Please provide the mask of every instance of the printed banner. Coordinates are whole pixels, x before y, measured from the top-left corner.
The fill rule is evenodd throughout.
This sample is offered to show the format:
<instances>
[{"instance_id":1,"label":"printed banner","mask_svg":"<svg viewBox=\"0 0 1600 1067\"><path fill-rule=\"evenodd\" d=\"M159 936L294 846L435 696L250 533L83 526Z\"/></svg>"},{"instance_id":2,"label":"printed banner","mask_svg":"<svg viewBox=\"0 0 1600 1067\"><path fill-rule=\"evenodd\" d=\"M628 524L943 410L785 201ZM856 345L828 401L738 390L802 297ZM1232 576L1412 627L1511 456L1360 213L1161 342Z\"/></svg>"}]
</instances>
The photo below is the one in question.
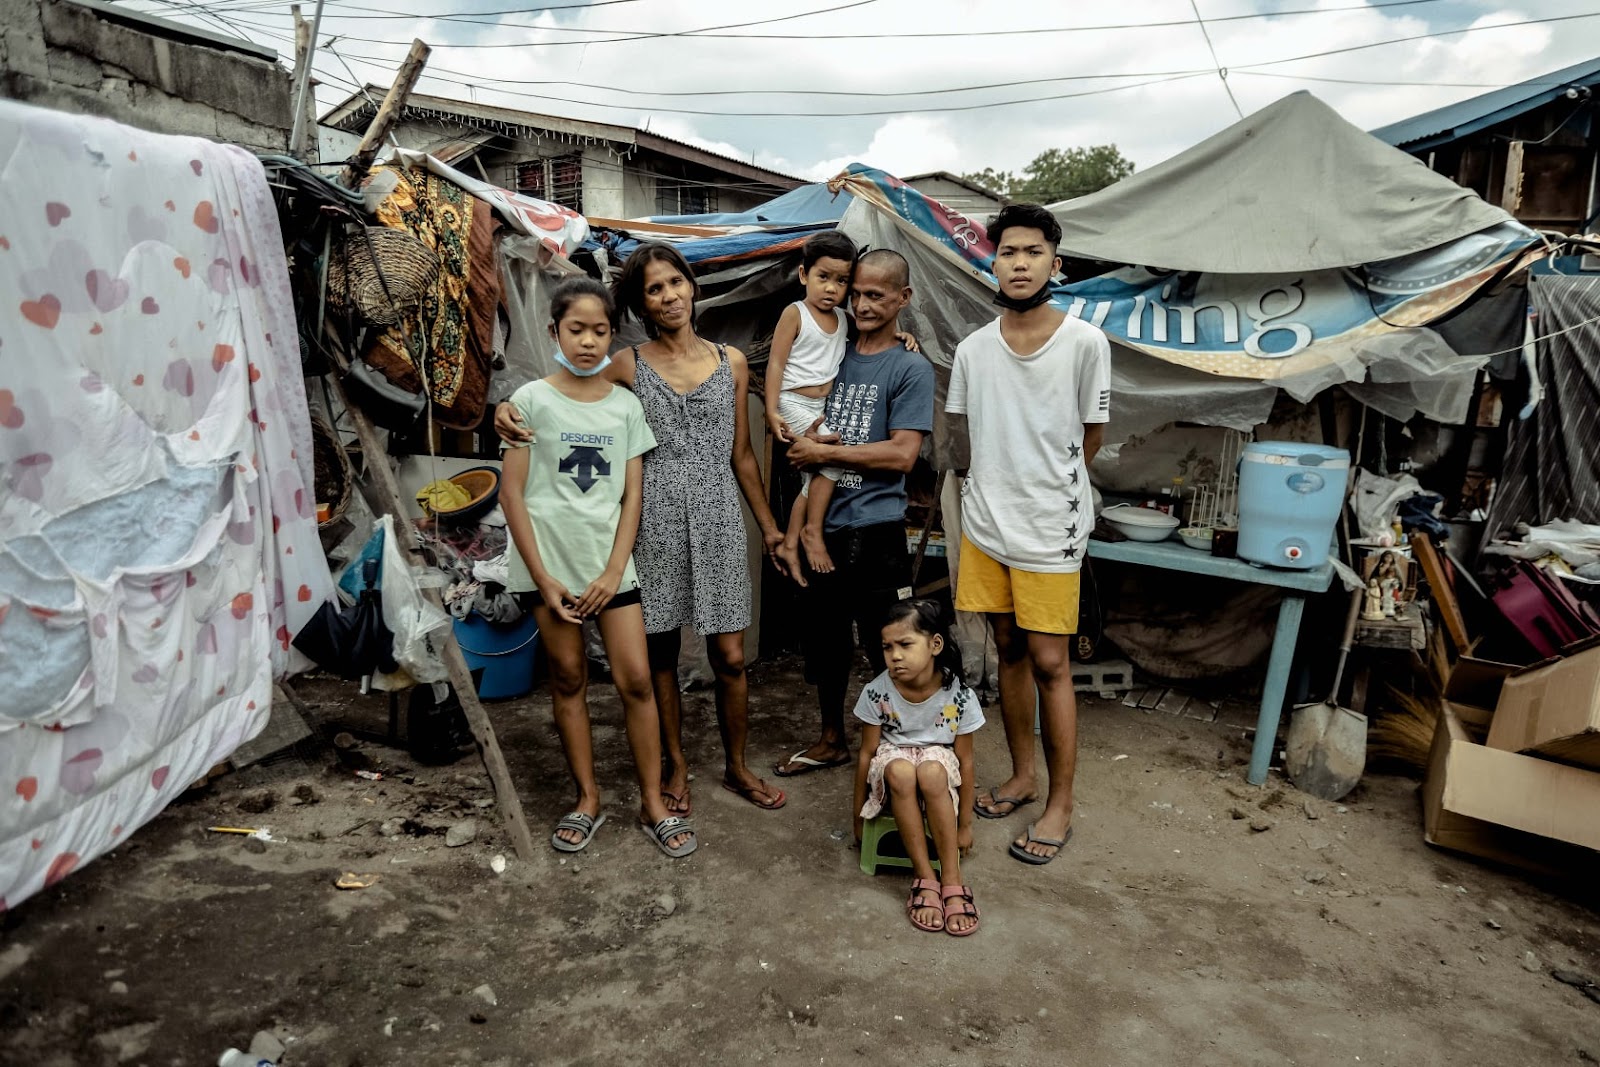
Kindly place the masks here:
<instances>
[{"instance_id":1,"label":"printed banner","mask_svg":"<svg viewBox=\"0 0 1600 1067\"><path fill-rule=\"evenodd\" d=\"M1303 374L1347 357L1363 340L1388 332L1428 324L1459 305L1498 273L1519 267L1541 254L1538 235L1516 223L1506 223L1421 253L1385 262L1291 275L1222 275L1128 267L1087 280L1054 287L1052 301L1065 312L1092 322L1118 342L1172 362L1222 376L1274 380ZM854 165L831 183L890 212L993 286L994 247L981 223L945 206L883 172Z\"/></svg>"}]
</instances>

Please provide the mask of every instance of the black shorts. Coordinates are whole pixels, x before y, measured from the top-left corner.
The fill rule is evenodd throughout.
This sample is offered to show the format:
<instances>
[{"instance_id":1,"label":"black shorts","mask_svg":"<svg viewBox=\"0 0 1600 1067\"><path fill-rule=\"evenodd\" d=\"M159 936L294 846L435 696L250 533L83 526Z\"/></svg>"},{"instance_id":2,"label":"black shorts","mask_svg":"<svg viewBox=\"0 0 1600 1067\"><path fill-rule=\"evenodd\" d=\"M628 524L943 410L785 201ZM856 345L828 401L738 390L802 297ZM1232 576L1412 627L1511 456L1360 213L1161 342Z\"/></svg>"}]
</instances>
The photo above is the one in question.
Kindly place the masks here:
<instances>
[{"instance_id":1,"label":"black shorts","mask_svg":"<svg viewBox=\"0 0 1600 1067\"><path fill-rule=\"evenodd\" d=\"M601 609L602 613L613 609L641 603L641 591L637 586L633 589L618 593ZM544 605L542 595L536 591L519 592L513 595L514 600L523 611L531 613L534 607Z\"/></svg>"},{"instance_id":2,"label":"black shorts","mask_svg":"<svg viewBox=\"0 0 1600 1067\"><path fill-rule=\"evenodd\" d=\"M825 533L825 544L836 568L832 573L810 575L806 596L808 621L805 651L807 679L816 683L829 673L842 677L853 665L857 631L860 645L875 673L884 669L880 630L886 609L909 592L911 565L905 522L899 521Z\"/></svg>"}]
</instances>

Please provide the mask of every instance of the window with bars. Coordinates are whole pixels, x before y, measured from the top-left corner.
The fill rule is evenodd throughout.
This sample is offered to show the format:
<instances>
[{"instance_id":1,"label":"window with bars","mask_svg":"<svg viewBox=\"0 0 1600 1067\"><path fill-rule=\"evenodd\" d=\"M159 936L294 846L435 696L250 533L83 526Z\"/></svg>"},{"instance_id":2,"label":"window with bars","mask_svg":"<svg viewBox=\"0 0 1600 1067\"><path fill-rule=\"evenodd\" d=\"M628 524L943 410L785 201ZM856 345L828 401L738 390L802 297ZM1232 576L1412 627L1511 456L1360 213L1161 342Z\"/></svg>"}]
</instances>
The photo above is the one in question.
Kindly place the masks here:
<instances>
[{"instance_id":1,"label":"window with bars","mask_svg":"<svg viewBox=\"0 0 1600 1067\"><path fill-rule=\"evenodd\" d=\"M659 175L655 177L657 215L687 215L713 213L719 211L717 190L710 186L682 179Z\"/></svg>"},{"instance_id":2,"label":"window with bars","mask_svg":"<svg viewBox=\"0 0 1600 1067\"><path fill-rule=\"evenodd\" d=\"M512 164L512 181L517 192L583 212L582 156L577 154L567 156L535 159Z\"/></svg>"}]
</instances>

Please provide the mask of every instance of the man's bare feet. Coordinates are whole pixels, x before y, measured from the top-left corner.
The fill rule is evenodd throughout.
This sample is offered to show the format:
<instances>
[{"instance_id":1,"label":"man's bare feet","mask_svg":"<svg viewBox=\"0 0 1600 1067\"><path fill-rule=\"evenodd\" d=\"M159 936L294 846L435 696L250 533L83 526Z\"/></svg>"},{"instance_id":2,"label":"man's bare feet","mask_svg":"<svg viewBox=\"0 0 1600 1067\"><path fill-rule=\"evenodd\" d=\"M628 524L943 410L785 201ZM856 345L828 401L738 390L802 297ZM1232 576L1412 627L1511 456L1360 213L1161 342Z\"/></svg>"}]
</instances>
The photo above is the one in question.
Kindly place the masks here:
<instances>
[{"instance_id":1,"label":"man's bare feet","mask_svg":"<svg viewBox=\"0 0 1600 1067\"><path fill-rule=\"evenodd\" d=\"M831 573L836 569L827 549L821 529L806 525L801 532L801 543L804 548L807 562L815 573Z\"/></svg>"},{"instance_id":2,"label":"man's bare feet","mask_svg":"<svg viewBox=\"0 0 1600 1067\"><path fill-rule=\"evenodd\" d=\"M788 574L802 587L808 586L801 563L798 544L787 540L773 553L782 563Z\"/></svg>"},{"instance_id":3,"label":"man's bare feet","mask_svg":"<svg viewBox=\"0 0 1600 1067\"><path fill-rule=\"evenodd\" d=\"M1003 783L981 793L975 798L974 806L978 814L986 818L997 819L1010 815L1018 808L1037 799L1038 791L1032 776L1010 778Z\"/></svg>"}]
</instances>

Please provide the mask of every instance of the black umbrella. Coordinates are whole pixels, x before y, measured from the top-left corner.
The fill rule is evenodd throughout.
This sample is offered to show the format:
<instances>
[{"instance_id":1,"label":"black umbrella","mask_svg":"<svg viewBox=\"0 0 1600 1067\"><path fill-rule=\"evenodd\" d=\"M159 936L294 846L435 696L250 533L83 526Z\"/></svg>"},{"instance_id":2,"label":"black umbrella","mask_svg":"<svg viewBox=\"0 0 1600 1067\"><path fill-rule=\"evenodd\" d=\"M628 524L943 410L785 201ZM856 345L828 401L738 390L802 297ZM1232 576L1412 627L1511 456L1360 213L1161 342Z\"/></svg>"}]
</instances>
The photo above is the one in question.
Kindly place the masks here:
<instances>
[{"instance_id":1,"label":"black umbrella","mask_svg":"<svg viewBox=\"0 0 1600 1067\"><path fill-rule=\"evenodd\" d=\"M348 680L362 679L364 689L366 678L376 672L388 673L396 670L398 666L393 656L393 635L383 621L381 594L376 585L379 563L376 559L366 561L363 567L363 586L355 605L343 608L335 598L325 602L293 639L293 645L321 667Z\"/></svg>"}]
</instances>

